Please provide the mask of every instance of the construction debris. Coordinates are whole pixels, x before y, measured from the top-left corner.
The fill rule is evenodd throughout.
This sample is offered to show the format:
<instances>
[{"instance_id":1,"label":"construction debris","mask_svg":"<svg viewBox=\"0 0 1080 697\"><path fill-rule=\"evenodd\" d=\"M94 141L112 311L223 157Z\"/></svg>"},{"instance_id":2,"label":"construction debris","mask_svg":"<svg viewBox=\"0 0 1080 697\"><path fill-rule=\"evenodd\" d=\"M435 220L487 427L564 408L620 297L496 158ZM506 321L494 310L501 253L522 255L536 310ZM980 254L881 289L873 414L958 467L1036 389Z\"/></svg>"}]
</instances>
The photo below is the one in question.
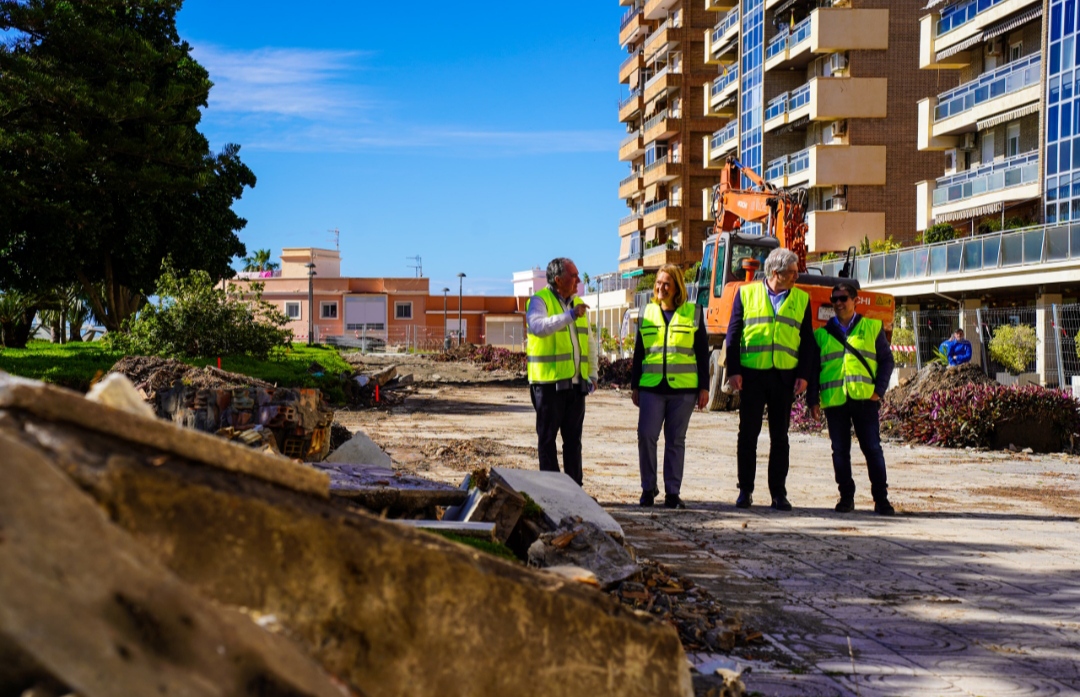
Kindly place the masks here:
<instances>
[{"instance_id":1,"label":"construction debris","mask_svg":"<svg viewBox=\"0 0 1080 697\"><path fill-rule=\"evenodd\" d=\"M341 445L326 458L326 462L345 463L351 463L363 465L375 465L383 467L389 467L393 464L390 456L361 431L357 431L349 440Z\"/></svg>"},{"instance_id":2,"label":"construction debris","mask_svg":"<svg viewBox=\"0 0 1080 697\"><path fill-rule=\"evenodd\" d=\"M490 345L476 345L467 343L452 348L443 353L431 355L432 360L437 362L460 361L468 361L487 371L502 371L514 374L518 376L523 376L526 370L526 356L524 352L514 351Z\"/></svg>"},{"instance_id":3,"label":"construction debris","mask_svg":"<svg viewBox=\"0 0 1080 697\"><path fill-rule=\"evenodd\" d=\"M543 510L543 516L550 530L560 526L567 517L579 517L584 521L593 523L603 531L621 542L623 538L623 529L595 500L583 491L570 477L563 473L512 469L499 467L491 469L490 476L493 481L519 493L526 494Z\"/></svg>"},{"instance_id":4,"label":"construction debris","mask_svg":"<svg viewBox=\"0 0 1080 697\"><path fill-rule=\"evenodd\" d=\"M884 399L887 404L898 408L910 394L928 394L969 384L995 384L994 380L986 376L980 366L970 363L963 364L959 366L947 366L937 363L929 363L914 375L901 381L898 385L887 392Z\"/></svg>"},{"instance_id":5,"label":"construction debris","mask_svg":"<svg viewBox=\"0 0 1080 697\"><path fill-rule=\"evenodd\" d=\"M446 507L462 503L467 497L467 492L459 488L393 470L387 466L325 462L313 464L315 468L328 474L330 478L330 495L348 500L352 503L376 514L383 514L392 518L415 518L419 516L434 520L437 516L436 507Z\"/></svg>"},{"instance_id":6,"label":"construction debris","mask_svg":"<svg viewBox=\"0 0 1080 697\"><path fill-rule=\"evenodd\" d=\"M623 546L593 522L585 522L575 517L568 517L562 520L558 528L553 531L542 534L528 549L529 564L538 568L572 566L585 568L594 575L597 583L605 589L638 573L638 564Z\"/></svg>"}]
</instances>

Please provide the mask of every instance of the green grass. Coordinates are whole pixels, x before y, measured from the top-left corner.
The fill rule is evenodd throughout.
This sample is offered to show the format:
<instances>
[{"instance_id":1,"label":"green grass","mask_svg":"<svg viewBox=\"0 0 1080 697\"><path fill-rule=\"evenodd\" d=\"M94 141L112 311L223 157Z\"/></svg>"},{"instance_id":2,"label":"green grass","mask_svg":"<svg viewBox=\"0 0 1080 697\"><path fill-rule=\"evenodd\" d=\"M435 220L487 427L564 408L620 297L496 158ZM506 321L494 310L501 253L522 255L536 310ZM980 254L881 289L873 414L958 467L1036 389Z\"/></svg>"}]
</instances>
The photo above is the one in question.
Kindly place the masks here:
<instances>
[{"instance_id":1,"label":"green grass","mask_svg":"<svg viewBox=\"0 0 1080 697\"><path fill-rule=\"evenodd\" d=\"M24 349L0 349L0 369L11 374L55 384L82 391L87 390L96 373L106 371L123 355L108 350L99 342L86 343L54 344L43 341L33 341ZM334 347L293 345L289 350L280 352L264 361L244 356L222 357L222 369L246 375L286 387L309 387L321 389L331 402L340 403L345 400L338 381L338 374L352 370ZM217 365L217 357L184 360L192 366ZM324 376L313 376L307 372L312 362L318 362L325 370Z\"/></svg>"},{"instance_id":2,"label":"green grass","mask_svg":"<svg viewBox=\"0 0 1080 697\"><path fill-rule=\"evenodd\" d=\"M522 563L510 549L504 543L483 540L478 538L459 535L449 531L437 530L432 532L449 540L474 548L478 550L502 559L520 564Z\"/></svg>"}]
</instances>

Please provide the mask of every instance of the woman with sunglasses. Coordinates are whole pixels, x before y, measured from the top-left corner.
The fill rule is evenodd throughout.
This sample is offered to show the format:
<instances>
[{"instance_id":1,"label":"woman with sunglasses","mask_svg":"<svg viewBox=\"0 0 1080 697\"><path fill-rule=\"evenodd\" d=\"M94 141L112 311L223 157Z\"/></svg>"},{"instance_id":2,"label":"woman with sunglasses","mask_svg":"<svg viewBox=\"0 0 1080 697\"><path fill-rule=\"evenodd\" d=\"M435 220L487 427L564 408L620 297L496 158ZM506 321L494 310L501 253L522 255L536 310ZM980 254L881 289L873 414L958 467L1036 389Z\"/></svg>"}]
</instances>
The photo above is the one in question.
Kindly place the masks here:
<instances>
[{"instance_id":1,"label":"woman with sunglasses","mask_svg":"<svg viewBox=\"0 0 1080 697\"><path fill-rule=\"evenodd\" d=\"M852 476L851 457L851 432L853 428L867 462L875 513L892 516L895 512L889 500L885 461L880 442L879 412L880 402L886 391L894 365L892 353L880 321L863 317L855 311L858 292L852 284L840 283L832 289L831 302L836 314L825 326L816 330L813 335L820 350L817 363L816 380L812 380L807 393L807 402L814 417L819 419L823 405L830 435L835 478L841 496L834 509L842 514L854 511L855 484Z\"/></svg>"},{"instance_id":2,"label":"woman with sunglasses","mask_svg":"<svg viewBox=\"0 0 1080 697\"><path fill-rule=\"evenodd\" d=\"M638 436L639 464L642 485L641 506L652 506L659 491L657 485L657 441L662 428L666 436L663 470L665 490L665 507L675 509L686 508L680 497L685 451L685 436L694 407L704 408L708 399L709 354L708 339L700 307L688 301L682 269L674 265L666 265L657 272L652 301L645 307L636 338L631 374L633 403L639 408Z\"/></svg>"}]
</instances>

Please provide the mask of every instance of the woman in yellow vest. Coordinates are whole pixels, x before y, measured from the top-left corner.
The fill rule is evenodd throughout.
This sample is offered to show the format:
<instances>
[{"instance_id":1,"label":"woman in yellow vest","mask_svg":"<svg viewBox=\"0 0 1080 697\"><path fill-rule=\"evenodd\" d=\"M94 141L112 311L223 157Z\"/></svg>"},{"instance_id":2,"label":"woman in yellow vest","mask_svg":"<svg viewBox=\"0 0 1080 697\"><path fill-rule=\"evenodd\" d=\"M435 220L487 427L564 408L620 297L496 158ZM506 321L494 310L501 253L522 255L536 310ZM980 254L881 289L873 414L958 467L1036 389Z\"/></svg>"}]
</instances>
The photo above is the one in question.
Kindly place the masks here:
<instances>
[{"instance_id":1,"label":"woman in yellow vest","mask_svg":"<svg viewBox=\"0 0 1080 697\"><path fill-rule=\"evenodd\" d=\"M657 495L657 442L662 427L665 435L664 467L665 506L669 508L686 508L680 497L685 450L685 437L693 407L704 408L708 398L709 351L707 334L700 307L688 301L682 270L676 265L666 265L657 272L652 301L646 306L640 319L633 358L631 378L633 403L639 407L638 435L639 465L642 487L640 506L652 506Z\"/></svg>"},{"instance_id":2,"label":"woman in yellow vest","mask_svg":"<svg viewBox=\"0 0 1080 697\"><path fill-rule=\"evenodd\" d=\"M816 330L814 336L819 352L816 380L812 380L806 397L814 417L818 419L823 405L830 435L835 478L841 496L834 510L847 514L854 510L855 485L851 465L851 432L853 428L866 460L876 514L893 515L895 510L888 500L886 467L880 441L879 414L880 399L885 395L894 364L892 353L880 321L862 317L855 309L859 291L851 284L841 283L833 287L831 300L836 315L823 327Z\"/></svg>"}]
</instances>

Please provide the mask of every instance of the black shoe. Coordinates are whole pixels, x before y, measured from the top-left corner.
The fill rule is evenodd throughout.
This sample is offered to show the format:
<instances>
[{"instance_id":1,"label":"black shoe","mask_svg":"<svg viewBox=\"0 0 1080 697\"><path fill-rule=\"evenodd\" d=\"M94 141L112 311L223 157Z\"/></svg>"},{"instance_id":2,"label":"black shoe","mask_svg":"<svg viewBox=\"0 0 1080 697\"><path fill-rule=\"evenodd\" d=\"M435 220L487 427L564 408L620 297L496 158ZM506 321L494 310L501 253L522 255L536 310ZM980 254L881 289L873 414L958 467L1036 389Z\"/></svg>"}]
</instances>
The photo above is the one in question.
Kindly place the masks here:
<instances>
[{"instance_id":1,"label":"black shoe","mask_svg":"<svg viewBox=\"0 0 1080 697\"><path fill-rule=\"evenodd\" d=\"M854 511L854 501L852 497L846 497L842 496L835 507L835 511L841 513L850 513Z\"/></svg>"},{"instance_id":2,"label":"black shoe","mask_svg":"<svg viewBox=\"0 0 1080 697\"><path fill-rule=\"evenodd\" d=\"M664 507L671 509L684 509L686 508L685 504L678 495L666 494L665 497Z\"/></svg>"},{"instance_id":3,"label":"black shoe","mask_svg":"<svg viewBox=\"0 0 1080 697\"><path fill-rule=\"evenodd\" d=\"M887 499L884 499L879 501L875 502L874 510L876 514L887 516L891 516L895 515L895 509Z\"/></svg>"},{"instance_id":4,"label":"black shoe","mask_svg":"<svg viewBox=\"0 0 1080 697\"><path fill-rule=\"evenodd\" d=\"M643 491L638 504L642 507L652 507L654 504L655 498L660 492L656 489L649 491Z\"/></svg>"},{"instance_id":5,"label":"black shoe","mask_svg":"<svg viewBox=\"0 0 1080 697\"><path fill-rule=\"evenodd\" d=\"M787 500L786 496L781 496L772 498L771 507L776 510L783 511L792 511L792 504Z\"/></svg>"},{"instance_id":6,"label":"black shoe","mask_svg":"<svg viewBox=\"0 0 1080 697\"><path fill-rule=\"evenodd\" d=\"M747 509L752 505L753 500L752 495L749 491L741 490L735 504L736 508Z\"/></svg>"}]
</instances>

